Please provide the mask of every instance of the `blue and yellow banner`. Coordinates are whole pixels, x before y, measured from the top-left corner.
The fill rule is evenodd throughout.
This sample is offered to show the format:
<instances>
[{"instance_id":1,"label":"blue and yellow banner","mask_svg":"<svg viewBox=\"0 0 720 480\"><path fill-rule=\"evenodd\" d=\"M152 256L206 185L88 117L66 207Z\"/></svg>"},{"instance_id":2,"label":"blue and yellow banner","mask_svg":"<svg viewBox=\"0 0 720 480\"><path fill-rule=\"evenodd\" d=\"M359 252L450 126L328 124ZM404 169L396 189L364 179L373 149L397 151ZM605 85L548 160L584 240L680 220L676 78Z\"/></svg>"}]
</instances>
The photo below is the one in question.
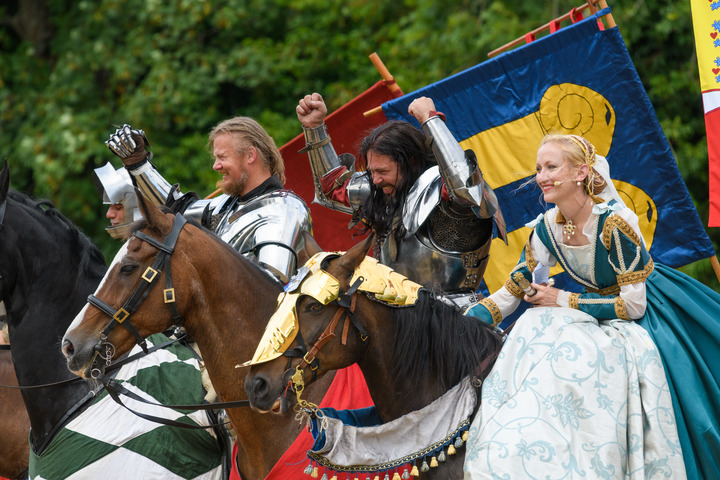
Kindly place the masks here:
<instances>
[{"instance_id":1,"label":"blue and yellow banner","mask_svg":"<svg viewBox=\"0 0 720 480\"><path fill-rule=\"evenodd\" d=\"M610 11L605 9L590 17L531 43L416 91L382 104L387 119L400 119L417 123L407 112L408 106L418 96L432 97L438 110L447 115L447 124L464 149L474 149L485 178L498 195L509 233L509 247L495 237L483 290L493 292L503 284L519 257L530 231L525 224L547 209L533 181L525 185L534 174L537 148L545 133L557 131L582 135L589 139L608 160L616 187L626 202L639 216L646 244L656 261L675 267L714 255L714 249L702 225L677 166L670 147L636 71L617 27L602 30L597 19ZM564 274L557 277L557 286L578 292L579 287L565 279Z\"/></svg>"}]
</instances>

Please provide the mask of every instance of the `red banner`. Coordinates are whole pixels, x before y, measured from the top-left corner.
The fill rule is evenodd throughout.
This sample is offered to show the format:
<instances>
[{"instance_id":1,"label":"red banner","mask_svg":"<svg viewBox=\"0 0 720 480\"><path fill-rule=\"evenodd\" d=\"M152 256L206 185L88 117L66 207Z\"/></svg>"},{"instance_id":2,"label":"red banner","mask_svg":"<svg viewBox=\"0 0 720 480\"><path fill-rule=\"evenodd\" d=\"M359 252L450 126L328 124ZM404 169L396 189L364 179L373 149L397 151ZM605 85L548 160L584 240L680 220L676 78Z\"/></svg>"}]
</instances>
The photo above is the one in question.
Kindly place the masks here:
<instances>
[{"instance_id":1,"label":"red banner","mask_svg":"<svg viewBox=\"0 0 720 480\"><path fill-rule=\"evenodd\" d=\"M691 0L692 13L701 89L705 114L708 151L709 175L709 227L720 227L720 56L718 52L720 45L720 2L711 0Z\"/></svg>"},{"instance_id":2,"label":"red banner","mask_svg":"<svg viewBox=\"0 0 720 480\"><path fill-rule=\"evenodd\" d=\"M709 197L710 205L708 227L720 227L720 107L705 114L708 147L709 167Z\"/></svg>"}]
</instances>

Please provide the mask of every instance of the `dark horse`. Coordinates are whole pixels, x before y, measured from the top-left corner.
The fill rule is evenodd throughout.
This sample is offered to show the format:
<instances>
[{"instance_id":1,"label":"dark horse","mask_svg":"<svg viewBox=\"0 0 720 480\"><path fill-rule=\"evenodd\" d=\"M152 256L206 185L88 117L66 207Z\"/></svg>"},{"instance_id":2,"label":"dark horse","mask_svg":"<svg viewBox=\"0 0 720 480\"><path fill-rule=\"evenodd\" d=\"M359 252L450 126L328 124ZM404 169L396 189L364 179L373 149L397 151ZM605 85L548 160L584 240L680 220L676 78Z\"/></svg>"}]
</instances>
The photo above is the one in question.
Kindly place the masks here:
<instances>
[{"instance_id":1,"label":"dark horse","mask_svg":"<svg viewBox=\"0 0 720 480\"><path fill-rule=\"evenodd\" d=\"M174 322L170 306L174 306L186 330L197 342L214 388L221 401L246 400L243 384L247 369L237 367L250 358L275 307L275 301L282 285L209 231L191 222L184 223L184 217L164 212L150 203L136 190L145 220L137 225L138 229L118 254L90 304L82 310L65 334L63 345L70 369L80 376L89 377L93 368L103 368L96 364L96 345L113 344L116 355L128 351L138 339L124 328L113 328L106 336L102 333L110 319L108 313L122 319L122 327L133 326L141 337L170 328ZM238 453L237 460L243 480L263 479L294 441L301 429L291 415L277 417L259 414L248 408L229 408L227 412L237 436ZM147 269L166 253L169 266L160 268L154 277L159 285L155 288L145 280ZM308 396L318 403L322 398L333 378L326 378L308 391ZM146 288L146 298L132 307L126 303L133 293ZM296 478L301 475L303 466L299 465L284 478ZM304 451L285 463L299 463L305 455ZM172 305L165 302L173 296ZM126 317L123 311L132 312Z\"/></svg>"},{"instance_id":2,"label":"dark horse","mask_svg":"<svg viewBox=\"0 0 720 480\"><path fill-rule=\"evenodd\" d=\"M0 173L0 268L2 299L5 304L14 364L18 382L22 386L56 385L22 390L24 404L16 405L17 410L25 407L31 422L30 445L34 453L30 462L30 476L40 474L46 478L64 478L65 474L50 474L42 471L50 460L68 475L83 468L110 469L115 478L129 478L123 466L146 465L131 450L139 447L138 437L151 437L159 425L143 420L146 424L114 425L112 419L86 415L103 401L115 404L88 382L80 380L69 371L60 349L60 341L71 320L84 305L88 294L94 291L106 271L103 255L85 235L48 202L36 202L9 187L11 176L6 162ZM210 445L201 444L204 452L214 449L214 467L207 457L195 458L200 446L195 444L192 451L179 447L192 442L180 440L190 435L197 443L198 437L196 430L179 429L156 443L154 448L162 450L162 455L179 462L188 471L208 474L205 478L219 477L220 449L211 435L205 434ZM113 459L93 451L75 437L75 442L62 440L63 435L72 436L65 427L72 423L82 423L83 428L98 433L97 439L112 430L114 444L102 443L107 453L122 445L124 451L115 451ZM118 407L116 419L132 415ZM182 478L182 472L166 471L173 478ZM27 431L20 443L28 443ZM11 452L2 451L3 457ZM195 370L199 384L199 372Z\"/></svg>"},{"instance_id":3,"label":"dark horse","mask_svg":"<svg viewBox=\"0 0 720 480\"><path fill-rule=\"evenodd\" d=\"M318 252L303 268L309 268L304 277L296 276L270 322L264 339L270 342L258 347L245 387L252 406L262 411L268 410L291 391L328 372L357 362L365 377L379 417L374 420L385 424L422 409L440 397L467 377L475 377L475 387L489 371L502 345L500 335L474 317L467 317L438 299L433 294L366 256L372 238L343 254ZM428 455L438 455L442 464L423 473L423 458L415 457L414 465L419 468L421 476L452 479L462 478L463 455L452 455L457 449L446 444ZM344 471L366 474L361 465L354 464ZM324 463L320 460L318 465L337 470L336 463ZM338 450L356 449L355 445L339 445ZM380 477L388 473L393 477L393 470L389 467ZM477 410L474 406L466 419L472 417ZM375 459L386 452L376 449ZM415 285L412 289L402 288L404 284Z\"/></svg>"}]
</instances>

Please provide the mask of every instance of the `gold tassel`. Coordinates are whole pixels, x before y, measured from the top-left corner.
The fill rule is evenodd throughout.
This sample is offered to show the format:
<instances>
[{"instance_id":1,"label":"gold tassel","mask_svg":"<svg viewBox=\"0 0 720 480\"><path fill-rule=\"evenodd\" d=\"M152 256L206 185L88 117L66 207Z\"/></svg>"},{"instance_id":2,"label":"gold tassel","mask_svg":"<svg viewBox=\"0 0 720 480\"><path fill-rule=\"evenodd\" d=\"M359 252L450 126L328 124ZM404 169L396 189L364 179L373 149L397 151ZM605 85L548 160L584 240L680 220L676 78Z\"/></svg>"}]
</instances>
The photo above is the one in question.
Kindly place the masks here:
<instances>
[{"instance_id":1,"label":"gold tassel","mask_svg":"<svg viewBox=\"0 0 720 480\"><path fill-rule=\"evenodd\" d=\"M465 431L466 432L463 432L462 439L465 443L467 441L468 435L468 431Z\"/></svg>"},{"instance_id":2,"label":"gold tassel","mask_svg":"<svg viewBox=\"0 0 720 480\"><path fill-rule=\"evenodd\" d=\"M415 477L419 477L420 473L419 475L418 467L415 465L413 465L413 467L411 471L410 475Z\"/></svg>"},{"instance_id":3,"label":"gold tassel","mask_svg":"<svg viewBox=\"0 0 720 480\"><path fill-rule=\"evenodd\" d=\"M335 473L331 478L331 480L337 480L337 476Z\"/></svg>"},{"instance_id":4,"label":"gold tassel","mask_svg":"<svg viewBox=\"0 0 720 480\"><path fill-rule=\"evenodd\" d=\"M449 444L447 451L448 455L452 455L456 454L456 450L454 446L451 444L450 446Z\"/></svg>"},{"instance_id":5,"label":"gold tassel","mask_svg":"<svg viewBox=\"0 0 720 480\"><path fill-rule=\"evenodd\" d=\"M314 467L311 476L313 478L318 478L319 474L318 468L316 467Z\"/></svg>"},{"instance_id":6,"label":"gold tassel","mask_svg":"<svg viewBox=\"0 0 720 480\"><path fill-rule=\"evenodd\" d=\"M436 457L434 455L431 459L430 466L432 468L438 467L438 462Z\"/></svg>"},{"instance_id":7,"label":"gold tassel","mask_svg":"<svg viewBox=\"0 0 720 480\"><path fill-rule=\"evenodd\" d=\"M398 472L396 471L393 476L392 480L401 480L401 478Z\"/></svg>"}]
</instances>

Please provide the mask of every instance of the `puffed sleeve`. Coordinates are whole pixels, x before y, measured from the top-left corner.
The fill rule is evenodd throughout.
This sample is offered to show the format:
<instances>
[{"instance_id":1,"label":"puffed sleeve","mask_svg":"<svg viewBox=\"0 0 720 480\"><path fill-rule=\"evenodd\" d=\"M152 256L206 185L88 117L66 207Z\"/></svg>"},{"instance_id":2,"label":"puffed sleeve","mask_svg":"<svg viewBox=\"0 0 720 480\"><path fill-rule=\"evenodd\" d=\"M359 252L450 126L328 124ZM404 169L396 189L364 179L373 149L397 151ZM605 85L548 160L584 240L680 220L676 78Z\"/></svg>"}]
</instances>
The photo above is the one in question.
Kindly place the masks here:
<instances>
[{"instance_id":1,"label":"puffed sleeve","mask_svg":"<svg viewBox=\"0 0 720 480\"><path fill-rule=\"evenodd\" d=\"M646 300L645 282L654 269L654 264L639 235L628 220L619 214L613 214L606 219L603 229L601 239L608 253L608 262L613 271L618 284L607 291L577 294L570 294L569 306L583 311L599 319L608 319L619 318L628 320L641 318L645 314Z\"/></svg>"}]
</instances>

